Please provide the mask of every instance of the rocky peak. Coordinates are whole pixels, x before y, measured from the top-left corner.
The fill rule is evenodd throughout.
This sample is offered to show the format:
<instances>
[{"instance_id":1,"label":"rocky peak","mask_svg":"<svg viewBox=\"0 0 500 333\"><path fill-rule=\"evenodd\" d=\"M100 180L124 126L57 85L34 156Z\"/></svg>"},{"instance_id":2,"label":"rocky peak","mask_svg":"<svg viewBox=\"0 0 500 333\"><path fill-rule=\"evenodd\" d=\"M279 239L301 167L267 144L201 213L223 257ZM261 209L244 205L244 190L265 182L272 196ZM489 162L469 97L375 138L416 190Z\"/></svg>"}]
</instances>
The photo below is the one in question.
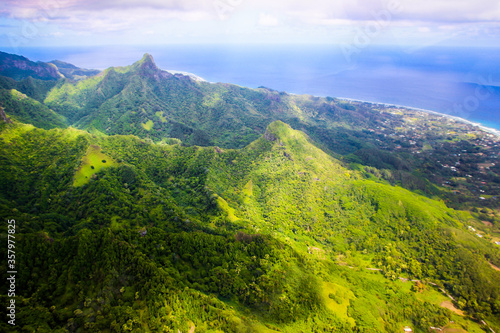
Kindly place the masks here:
<instances>
[{"instance_id":1,"label":"rocky peak","mask_svg":"<svg viewBox=\"0 0 500 333\"><path fill-rule=\"evenodd\" d=\"M134 68L138 71L141 76L146 77L152 78L158 81L162 78L169 77L173 75L158 68L153 58L149 53L145 53L141 60L140 60L133 65L132 64L132 68Z\"/></svg>"},{"instance_id":2,"label":"rocky peak","mask_svg":"<svg viewBox=\"0 0 500 333\"><path fill-rule=\"evenodd\" d=\"M155 70L159 70L159 69L155 63L154 59L153 58L150 54L146 53L145 53L143 57L139 62L140 66L140 68L144 69Z\"/></svg>"}]
</instances>

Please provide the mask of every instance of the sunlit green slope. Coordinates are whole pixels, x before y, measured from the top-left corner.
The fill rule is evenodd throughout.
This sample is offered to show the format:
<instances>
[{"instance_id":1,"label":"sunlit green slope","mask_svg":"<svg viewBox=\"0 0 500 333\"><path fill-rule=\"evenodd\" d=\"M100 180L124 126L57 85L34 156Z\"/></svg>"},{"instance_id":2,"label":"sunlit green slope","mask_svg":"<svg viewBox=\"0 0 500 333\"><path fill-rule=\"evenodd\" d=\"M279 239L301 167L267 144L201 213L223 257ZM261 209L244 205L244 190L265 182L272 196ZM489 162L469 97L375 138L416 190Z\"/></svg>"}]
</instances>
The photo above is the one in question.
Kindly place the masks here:
<instances>
[{"instance_id":1,"label":"sunlit green slope","mask_svg":"<svg viewBox=\"0 0 500 333\"><path fill-rule=\"evenodd\" d=\"M40 128L49 129L57 127L63 128L67 126L66 119L43 104L14 89L8 90L4 90L0 89L0 95L1 105L7 112L8 116L21 122L29 123Z\"/></svg>"},{"instance_id":2,"label":"sunlit green slope","mask_svg":"<svg viewBox=\"0 0 500 333\"><path fill-rule=\"evenodd\" d=\"M193 75L173 74L158 68L151 55L145 54L143 58L130 66L110 68L94 76L95 72L82 70L65 63L53 62L65 76L56 81L19 77L19 82L0 75L0 105L9 117L47 129L69 125L99 135L133 135L156 142L177 143L184 145L217 146L223 149L243 148L263 135L268 125L275 121L280 120L305 133L330 155L350 164L366 176L370 174L429 197L443 199L450 208L472 211L477 220L475 226L497 238L500 212L496 198L500 193L499 179L500 167L495 161L500 145L496 138L467 124L433 114L398 107L286 93L263 87L252 89L231 84L206 82ZM15 90L28 98L13 100L11 92ZM492 223L485 226L481 221Z\"/></svg>"},{"instance_id":3,"label":"sunlit green slope","mask_svg":"<svg viewBox=\"0 0 500 333\"><path fill-rule=\"evenodd\" d=\"M298 96L282 93L265 88L251 89L230 84L205 82L180 74L172 74L157 67L151 55L145 54L141 60L129 66L109 68L98 75L81 81L61 80L47 95L44 101L46 105L68 118L70 124L82 129L92 129L108 134L132 134L142 137L148 137L156 141L166 138L177 138L187 144L204 146L213 145L230 148L241 148L260 137L268 124L276 120L288 121L311 132L317 138L326 137L348 141L352 144L337 148L339 152L351 152L355 146L362 144L348 128L354 124L358 126L376 121L380 116L346 108L342 103L333 99L325 99L308 96ZM332 127L338 127L337 132L332 132ZM331 148L336 148L332 141Z\"/></svg>"},{"instance_id":4,"label":"sunlit green slope","mask_svg":"<svg viewBox=\"0 0 500 333\"><path fill-rule=\"evenodd\" d=\"M487 263L500 264L497 249L467 230L468 215L447 208L444 204L374 179L368 180L322 151L304 134L281 122L270 123L262 137L240 150L158 143L132 136L110 136L94 135L73 128L44 130L15 122L0 125L0 215L17 221L18 309L18 331L149 331L264 332L281 331L398 332L407 324L417 332L426 332L430 326L450 327L450 319L469 332L480 332L479 324L439 306L448 300L431 282L442 288L456 300L454 304L476 320L485 319L494 329L498 324L500 275ZM93 165L88 174L82 175L80 170ZM399 278L409 278L420 282L403 281Z\"/></svg>"}]
</instances>

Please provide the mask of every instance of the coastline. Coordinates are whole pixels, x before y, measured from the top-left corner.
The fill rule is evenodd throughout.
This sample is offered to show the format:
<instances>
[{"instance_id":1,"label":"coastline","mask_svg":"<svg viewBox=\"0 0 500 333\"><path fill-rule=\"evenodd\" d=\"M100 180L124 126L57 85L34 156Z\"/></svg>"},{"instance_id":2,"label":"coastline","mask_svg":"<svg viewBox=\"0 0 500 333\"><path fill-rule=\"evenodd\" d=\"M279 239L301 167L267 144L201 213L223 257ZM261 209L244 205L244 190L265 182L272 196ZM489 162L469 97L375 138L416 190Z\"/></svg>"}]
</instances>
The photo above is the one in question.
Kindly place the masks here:
<instances>
[{"instance_id":1,"label":"coastline","mask_svg":"<svg viewBox=\"0 0 500 333\"><path fill-rule=\"evenodd\" d=\"M375 102L343 97L336 97L336 99L340 100L357 102L374 104L375 105L382 105L386 107L393 107L410 110L423 112L433 114L444 117L476 127L483 131L496 136L500 138L500 130L482 125L481 123L474 122L463 118L447 114L431 110L423 109L420 108L407 106L388 103Z\"/></svg>"}]
</instances>

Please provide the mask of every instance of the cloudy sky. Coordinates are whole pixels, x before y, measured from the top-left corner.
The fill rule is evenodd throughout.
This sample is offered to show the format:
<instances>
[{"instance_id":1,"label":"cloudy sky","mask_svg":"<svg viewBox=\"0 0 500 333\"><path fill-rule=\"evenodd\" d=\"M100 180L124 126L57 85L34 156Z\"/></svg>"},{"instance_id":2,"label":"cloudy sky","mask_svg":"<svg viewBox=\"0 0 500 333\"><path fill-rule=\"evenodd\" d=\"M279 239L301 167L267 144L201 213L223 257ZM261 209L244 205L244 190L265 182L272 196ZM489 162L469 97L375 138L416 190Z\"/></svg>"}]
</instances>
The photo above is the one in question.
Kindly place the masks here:
<instances>
[{"instance_id":1,"label":"cloudy sky","mask_svg":"<svg viewBox=\"0 0 500 333\"><path fill-rule=\"evenodd\" d=\"M471 45L475 46L500 45L500 1L496 0L277 0L21 0L2 0L0 4L0 46L9 47L39 46L148 45L161 45L171 43L299 43L346 44L362 47L367 44L442 45Z\"/></svg>"}]
</instances>

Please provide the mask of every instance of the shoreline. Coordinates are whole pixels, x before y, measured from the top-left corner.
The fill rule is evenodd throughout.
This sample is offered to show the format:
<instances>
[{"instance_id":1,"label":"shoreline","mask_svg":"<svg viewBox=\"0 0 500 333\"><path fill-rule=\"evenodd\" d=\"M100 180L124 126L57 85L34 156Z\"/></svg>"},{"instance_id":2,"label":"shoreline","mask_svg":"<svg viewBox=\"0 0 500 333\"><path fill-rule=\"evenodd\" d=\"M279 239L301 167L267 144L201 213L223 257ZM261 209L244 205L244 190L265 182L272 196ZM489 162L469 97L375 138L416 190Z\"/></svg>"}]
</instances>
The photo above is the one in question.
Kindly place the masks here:
<instances>
[{"instance_id":1,"label":"shoreline","mask_svg":"<svg viewBox=\"0 0 500 333\"><path fill-rule=\"evenodd\" d=\"M480 123L474 122L460 117L447 114L431 110L414 107L389 103L375 102L343 97L336 97L336 99L340 100L357 102L368 103L376 105L382 105L386 107L395 107L410 110L423 112L433 114L464 123L478 128L487 133L500 137L500 130L494 128L488 127Z\"/></svg>"}]
</instances>

